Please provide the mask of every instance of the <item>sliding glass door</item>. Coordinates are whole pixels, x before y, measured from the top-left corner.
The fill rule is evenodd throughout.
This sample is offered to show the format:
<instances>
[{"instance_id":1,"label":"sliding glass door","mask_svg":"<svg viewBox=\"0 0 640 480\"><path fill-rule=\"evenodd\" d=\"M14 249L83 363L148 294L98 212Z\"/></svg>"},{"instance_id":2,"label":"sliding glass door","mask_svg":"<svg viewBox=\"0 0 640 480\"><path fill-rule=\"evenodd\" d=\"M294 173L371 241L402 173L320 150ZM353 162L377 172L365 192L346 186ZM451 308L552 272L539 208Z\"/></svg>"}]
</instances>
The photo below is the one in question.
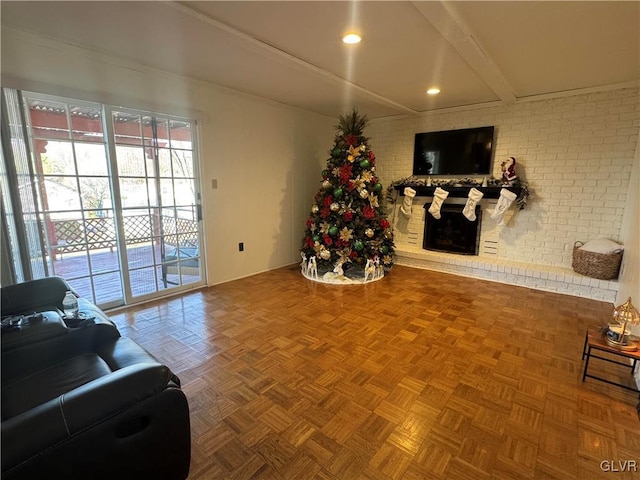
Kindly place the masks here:
<instances>
[{"instance_id":1,"label":"sliding glass door","mask_svg":"<svg viewBox=\"0 0 640 480\"><path fill-rule=\"evenodd\" d=\"M133 298L143 297L161 290L201 282L200 225L201 221L199 196L194 165L193 151L194 143L191 123L156 115L146 115L128 111L119 110L111 112L114 137L113 153L116 159L118 178L116 184L122 217L121 233L126 249L128 283L131 289L130 293Z\"/></svg>"},{"instance_id":2,"label":"sliding glass door","mask_svg":"<svg viewBox=\"0 0 640 480\"><path fill-rule=\"evenodd\" d=\"M195 161L195 128L192 121L165 116L110 108L103 105L23 92L24 120L32 154L32 175L36 197L31 208L37 210L41 228L32 230L30 236L39 235L44 247L47 275L61 275L82 295L106 308L148 299L164 294L168 290L184 289L204 284L197 165Z\"/></svg>"}]
</instances>

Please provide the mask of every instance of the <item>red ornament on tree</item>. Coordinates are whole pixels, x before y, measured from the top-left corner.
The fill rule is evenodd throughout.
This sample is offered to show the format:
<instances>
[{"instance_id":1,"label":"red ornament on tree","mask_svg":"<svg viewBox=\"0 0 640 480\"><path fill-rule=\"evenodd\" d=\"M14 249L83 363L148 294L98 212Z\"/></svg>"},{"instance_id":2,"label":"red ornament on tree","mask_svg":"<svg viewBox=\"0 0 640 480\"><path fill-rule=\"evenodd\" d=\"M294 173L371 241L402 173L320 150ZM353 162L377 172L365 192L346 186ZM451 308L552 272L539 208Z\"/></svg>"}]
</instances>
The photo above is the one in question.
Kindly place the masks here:
<instances>
[{"instance_id":1,"label":"red ornament on tree","mask_svg":"<svg viewBox=\"0 0 640 480\"><path fill-rule=\"evenodd\" d=\"M345 136L345 141L348 146L351 146L357 144L358 140L357 136L353 134L349 134Z\"/></svg>"}]
</instances>

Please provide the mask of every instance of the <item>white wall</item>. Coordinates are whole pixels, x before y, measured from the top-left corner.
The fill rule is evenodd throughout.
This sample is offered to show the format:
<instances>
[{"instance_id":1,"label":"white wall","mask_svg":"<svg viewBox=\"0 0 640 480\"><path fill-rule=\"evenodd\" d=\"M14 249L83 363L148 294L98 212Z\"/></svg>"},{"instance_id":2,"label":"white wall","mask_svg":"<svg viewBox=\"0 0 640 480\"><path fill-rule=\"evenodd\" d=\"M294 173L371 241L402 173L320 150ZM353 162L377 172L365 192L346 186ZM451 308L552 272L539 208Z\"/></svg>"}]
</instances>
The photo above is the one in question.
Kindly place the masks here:
<instances>
[{"instance_id":1,"label":"white wall","mask_svg":"<svg viewBox=\"0 0 640 480\"><path fill-rule=\"evenodd\" d=\"M631 88L505 105L445 111L414 118L386 119L372 122L367 132L378 159L378 174L385 185L411 175L414 134L418 132L433 131L492 125L496 126L493 176L500 177L500 162L511 155L517 158L517 173L528 182L533 194L528 208L517 212L512 208L505 217L506 226L496 229L495 222L483 220L482 236L495 236L499 243L498 256L503 259L544 265L555 265L570 268L574 243L604 236L619 241L630 242L629 249L637 252L637 213L626 216L626 223L635 222L635 233L623 236L623 215L632 208L633 201L627 200L640 123L640 97L638 88ZM421 210L421 205L416 203L413 210ZM637 180L632 190L637 190ZM397 240L403 241L402 233Z\"/></svg>"},{"instance_id":2,"label":"white wall","mask_svg":"<svg viewBox=\"0 0 640 480\"><path fill-rule=\"evenodd\" d=\"M296 262L306 218L320 179L320 172L332 140L335 120L241 94L209 84L132 64L118 59L25 33L2 28L2 85L179 115L189 115L204 121L199 121L200 158L202 163L203 203L206 230L205 237L209 284L216 284ZM245 252L238 252L238 242L244 242ZM211 186L212 178L219 182L216 191Z\"/></svg>"},{"instance_id":3,"label":"white wall","mask_svg":"<svg viewBox=\"0 0 640 480\"><path fill-rule=\"evenodd\" d=\"M626 301L628 297L632 297L633 304L637 307L640 306L640 192L640 141L636 149L635 159L631 175L627 202L624 215L622 231L622 239L625 246L621 269L619 290L616 301L616 305L620 305Z\"/></svg>"}]
</instances>

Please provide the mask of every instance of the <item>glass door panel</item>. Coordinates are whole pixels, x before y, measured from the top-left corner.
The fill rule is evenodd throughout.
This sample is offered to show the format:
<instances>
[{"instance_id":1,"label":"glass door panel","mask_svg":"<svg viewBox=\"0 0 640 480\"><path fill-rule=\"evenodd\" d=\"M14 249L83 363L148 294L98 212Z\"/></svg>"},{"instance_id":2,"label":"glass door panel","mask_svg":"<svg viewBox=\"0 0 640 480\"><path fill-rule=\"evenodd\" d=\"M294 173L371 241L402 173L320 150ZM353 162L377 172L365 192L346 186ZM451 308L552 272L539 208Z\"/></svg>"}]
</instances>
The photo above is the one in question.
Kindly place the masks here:
<instances>
[{"instance_id":1,"label":"glass door panel","mask_svg":"<svg viewBox=\"0 0 640 480\"><path fill-rule=\"evenodd\" d=\"M200 211L196 201L197 184L193 163L193 151L183 149L193 145L190 122L180 122L159 116L137 115L131 112L114 111L111 116L115 140L115 156L119 174L118 183L123 221L123 229L131 299L151 297L165 290L186 287L204 283L201 267L200 244L200 220L195 212ZM172 145L181 146L177 151Z\"/></svg>"},{"instance_id":2,"label":"glass door panel","mask_svg":"<svg viewBox=\"0 0 640 480\"><path fill-rule=\"evenodd\" d=\"M35 94L25 94L25 108L33 149L35 175L38 180L48 260L51 274L63 276L79 294L104 307L115 306L123 303L123 292L119 259L117 253L117 239L108 162L106 141L103 130L102 107L97 104L53 99L47 96Z\"/></svg>"}]
</instances>

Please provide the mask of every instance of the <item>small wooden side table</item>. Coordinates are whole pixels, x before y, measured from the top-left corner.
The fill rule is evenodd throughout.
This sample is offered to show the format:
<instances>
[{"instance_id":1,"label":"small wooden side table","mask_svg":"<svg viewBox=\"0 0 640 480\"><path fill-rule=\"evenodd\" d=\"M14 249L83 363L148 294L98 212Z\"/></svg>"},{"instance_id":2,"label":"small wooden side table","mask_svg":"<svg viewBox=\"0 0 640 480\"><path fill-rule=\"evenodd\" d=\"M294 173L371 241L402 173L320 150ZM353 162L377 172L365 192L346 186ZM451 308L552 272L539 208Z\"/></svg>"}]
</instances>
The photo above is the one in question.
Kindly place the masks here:
<instances>
[{"instance_id":1,"label":"small wooden side table","mask_svg":"<svg viewBox=\"0 0 640 480\"><path fill-rule=\"evenodd\" d=\"M631 375L633 375L638 361L640 358L640 350L626 351L618 349L607 344L603 337L604 333L602 329L597 327L591 327L587 329L583 349L582 359L586 359L582 379L583 383L587 377L591 378L636 392L640 392L639 389L622 384L600 377L588 373L589 362L591 358L595 358L627 367L631 369ZM619 361L596 355L592 351L604 352L633 360L633 363Z\"/></svg>"}]
</instances>

